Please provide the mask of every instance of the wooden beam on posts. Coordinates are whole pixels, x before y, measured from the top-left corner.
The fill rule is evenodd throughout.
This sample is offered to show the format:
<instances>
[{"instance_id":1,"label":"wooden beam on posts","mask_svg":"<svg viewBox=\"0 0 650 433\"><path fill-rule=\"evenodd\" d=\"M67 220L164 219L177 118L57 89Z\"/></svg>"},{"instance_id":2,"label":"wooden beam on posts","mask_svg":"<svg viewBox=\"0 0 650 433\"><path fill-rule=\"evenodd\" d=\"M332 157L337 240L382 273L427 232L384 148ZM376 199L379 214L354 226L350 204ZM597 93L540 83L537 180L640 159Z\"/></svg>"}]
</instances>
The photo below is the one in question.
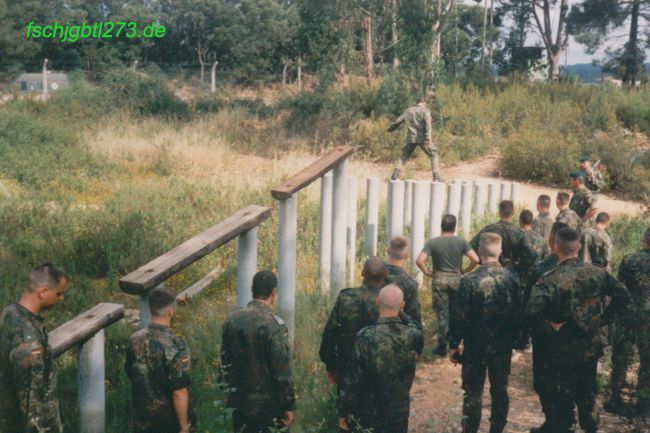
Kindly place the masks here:
<instances>
[{"instance_id":1,"label":"wooden beam on posts","mask_svg":"<svg viewBox=\"0 0 650 433\"><path fill-rule=\"evenodd\" d=\"M122 278L119 283L122 290L126 293L140 295L145 294L151 289L196 261L233 239L257 226L271 216L271 208L252 205L239 211L227 219L176 247Z\"/></svg>"},{"instance_id":2,"label":"wooden beam on posts","mask_svg":"<svg viewBox=\"0 0 650 433\"><path fill-rule=\"evenodd\" d=\"M320 178L326 173L338 165L354 152L354 148L349 146L340 146L323 156L277 187L272 189L271 194L277 200L283 200L287 199L316 180Z\"/></svg>"}]
</instances>

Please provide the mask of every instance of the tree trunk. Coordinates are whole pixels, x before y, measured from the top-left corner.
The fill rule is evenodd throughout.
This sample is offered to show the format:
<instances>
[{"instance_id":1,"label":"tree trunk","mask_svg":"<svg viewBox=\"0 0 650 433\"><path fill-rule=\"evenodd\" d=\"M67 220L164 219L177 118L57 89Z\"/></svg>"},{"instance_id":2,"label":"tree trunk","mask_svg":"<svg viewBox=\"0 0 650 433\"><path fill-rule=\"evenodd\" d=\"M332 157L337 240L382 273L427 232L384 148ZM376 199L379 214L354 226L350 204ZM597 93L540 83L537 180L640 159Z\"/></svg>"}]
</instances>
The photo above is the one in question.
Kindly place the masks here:
<instances>
[{"instance_id":1,"label":"tree trunk","mask_svg":"<svg viewBox=\"0 0 650 433\"><path fill-rule=\"evenodd\" d=\"M487 77L492 80L493 72L493 39L494 15L494 0L490 0L490 9L489 16L490 14L489 27L489 33L488 35L489 39L488 54Z\"/></svg>"},{"instance_id":2,"label":"tree trunk","mask_svg":"<svg viewBox=\"0 0 650 433\"><path fill-rule=\"evenodd\" d=\"M432 25L431 30L436 36L432 45L430 53L433 60L437 59L439 55L439 37L441 37L441 33L446 20L451 12L454 5L454 0L449 0L443 11L442 6L442 2L443 1L439 0L438 7L439 5L439 11L437 19Z\"/></svg>"},{"instance_id":3,"label":"tree trunk","mask_svg":"<svg viewBox=\"0 0 650 433\"><path fill-rule=\"evenodd\" d=\"M212 94L216 93L216 70L218 63L218 61L214 61L214 62L211 69L211 92Z\"/></svg>"},{"instance_id":4,"label":"tree trunk","mask_svg":"<svg viewBox=\"0 0 650 433\"><path fill-rule=\"evenodd\" d=\"M372 39L372 18L367 16L364 20L365 46L366 64L366 73L369 83L373 76L374 62L373 58Z\"/></svg>"},{"instance_id":5,"label":"tree trunk","mask_svg":"<svg viewBox=\"0 0 650 433\"><path fill-rule=\"evenodd\" d=\"M302 61L301 56L298 57L297 68L297 78L298 92L302 92Z\"/></svg>"},{"instance_id":6,"label":"tree trunk","mask_svg":"<svg viewBox=\"0 0 650 433\"><path fill-rule=\"evenodd\" d=\"M557 29L554 38L551 17L551 0L543 0L542 6L543 12L543 23L536 8L533 4L533 14L547 53L547 59L549 64L548 75L549 80L554 81L558 81L560 77L560 54L567 44L568 36L565 30L565 25L569 7L568 0L561 0Z\"/></svg>"},{"instance_id":7,"label":"tree trunk","mask_svg":"<svg viewBox=\"0 0 650 433\"><path fill-rule=\"evenodd\" d=\"M289 62L285 62L283 67L282 74L282 88L284 92L286 90L287 80L287 73L289 65Z\"/></svg>"},{"instance_id":8,"label":"tree trunk","mask_svg":"<svg viewBox=\"0 0 650 433\"><path fill-rule=\"evenodd\" d=\"M559 81L560 77L560 56L561 52L559 51L554 53L550 53L548 57L549 65L549 81Z\"/></svg>"},{"instance_id":9,"label":"tree trunk","mask_svg":"<svg viewBox=\"0 0 650 433\"><path fill-rule=\"evenodd\" d=\"M42 73L42 97L44 101L47 100L48 96L48 86L49 88L48 79L48 75L47 68L48 60L46 57L43 62Z\"/></svg>"},{"instance_id":10,"label":"tree trunk","mask_svg":"<svg viewBox=\"0 0 650 433\"><path fill-rule=\"evenodd\" d=\"M625 60L627 64L624 69L625 72L622 78L623 83L631 86L635 86L639 67L642 62L638 61L639 52L638 41L638 24L640 12L640 0L634 0L632 5L631 16L631 20L629 38L625 48Z\"/></svg>"},{"instance_id":11,"label":"tree trunk","mask_svg":"<svg viewBox=\"0 0 650 433\"><path fill-rule=\"evenodd\" d=\"M480 60L481 72L484 79L486 75L485 64L485 56L487 36L488 9L487 0L485 0L484 12L483 17L482 39L481 52Z\"/></svg>"},{"instance_id":12,"label":"tree trunk","mask_svg":"<svg viewBox=\"0 0 650 433\"><path fill-rule=\"evenodd\" d=\"M202 84L204 82L205 70L205 63L203 57L203 52L202 48L201 35L199 34L197 50L198 55L198 59L200 66L200 80Z\"/></svg>"},{"instance_id":13,"label":"tree trunk","mask_svg":"<svg viewBox=\"0 0 650 433\"><path fill-rule=\"evenodd\" d=\"M393 48L393 68L396 69L400 64L400 60L397 54L397 46L399 37L398 32L398 7L397 0L392 0L391 19L391 41Z\"/></svg>"},{"instance_id":14,"label":"tree trunk","mask_svg":"<svg viewBox=\"0 0 650 433\"><path fill-rule=\"evenodd\" d=\"M436 36L435 47L435 51L433 57L434 60L439 59L441 55L441 32L439 31ZM438 18L440 20L442 13L442 0L438 0L437 8Z\"/></svg>"}]
</instances>

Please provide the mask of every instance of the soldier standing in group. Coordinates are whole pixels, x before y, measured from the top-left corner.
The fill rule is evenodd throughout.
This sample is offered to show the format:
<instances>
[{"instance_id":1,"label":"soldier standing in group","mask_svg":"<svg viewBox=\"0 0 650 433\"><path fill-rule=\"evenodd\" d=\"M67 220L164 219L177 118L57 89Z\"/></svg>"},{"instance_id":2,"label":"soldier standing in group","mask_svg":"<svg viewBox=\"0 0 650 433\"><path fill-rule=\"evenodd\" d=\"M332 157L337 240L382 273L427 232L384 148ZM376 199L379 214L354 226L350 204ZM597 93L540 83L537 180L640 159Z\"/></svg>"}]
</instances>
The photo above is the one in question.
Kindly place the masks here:
<instances>
[{"instance_id":1,"label":"soldier standing in group","mask_svg":"<svg viewBox=\"0 0 650 433\"><path fill-rule=\"evenodd\" d=\"M512 223L514 212L514 206L512 201L504 200L499 203L499 210L500 222L489 225L482 229L472 240L470 244L474 251L478 249L481 234L486 233L496 233L502 238L502 253L499 259L500 263L504 266L515 272L521 278L525 276L528 270L537 260L537 254L522 231Z\"/></svg>"},{"instance_id":2,"label":"soldier standing in group","mask_svg":"<svg viewBox=\"0 0 650 433\"><path fill-rule=\"evenodd\" d=\"M510 371L512 347L521 324L521 288L519 279L514 273L501 266L499 259L501 252L501 237L494 233L485 232L480 237L479 255L482 264L475 272L465 275L462 279L458 295L452 299L450 310L451 321L449 334L450 348L449 356L453 363L459 361L458 348L462 340L465 346L462 355L462 386L465 393L463 404L463 433L476 433L480 425L484 385L487 372L490 382L491 405L490 433L502 433L507 422L509 403L507 388Z\"/></svg>"},{"instance_id":3,"label":"soldier standing in group","mask_svg":"<svg viewBox=\"0 0 650 433\"><path fill-rule=\"evenodd\" d=\"M408 315L401 312L404 307L403 292L395 285L389 285L381 289L377 299L379 318L375 323L365 327L357 333L349 365L343 376L339 400L344 413L348 414L345 421L340 427L344 430L357 430L364 432L371 428L373 433L407 433L410 409L410 390L415 374L417 356L423 349L423 334L421 328Z\"/></svg>"},{"instance_id":4,"label":"soldier standing in group","mask_svg":"<svg viewBox=\"0 0 650 433\"><path fill-rule=\"evenodd\" d=\"M538 215L533 222L533 230L539 234L548 242L550 235L550 233L554 220L550 215L551 199L547 194L543 194L538 197L536 205Z\"/></svg>"},{"instance_id":5,"label":"soldier standing in group","mask_svg":"<svg viewBox=\"0 0 650 433\"><path fill-rule=\"evenodd\" d=\"M0 431L4 433L61 433L62 427L56 384L56 373L51 349L41 313L49 309L63 299L63 294L69 279L61 270L49 263L38 266L30 272L24 291L20 299L3 310L0 316Z\"/></svg>"},{"instance_id":6,"label":"soldier standing in group","mask_svg":"<svg viewBox=\"0 0 650 433\"><path fill-rule=\"evenodd\" d=\"M627 369L631 359L633 346L636 345L638 349L640 360L637 389L637 410L640 415L647 416L650 409L650 227L644 231L642 242L643 248L641 252L629 255L624 258L619 268L619 278L629 289L632 298L631 319L626 326L617 326L614 333L612 360L612 370L610 382L611 398L605 405L605 409L611 412L620 413L623 406L621 392L625 382Z\"/></svg>"},{"instance_id":7,"label":"soldier standing in group","mask_svg":"<svg viewBox=\"0 0 650 433\"><path fill-rule=\"evenodd\" d=\"M404 310L420 327L422 326L420 306L418 290L418 283L405 272L403 268L405 262L409 255L408 250L408 242L406 238L402 236L396 236L391 239L389 246L386 251L387 252L388 260L386 265L388 274L387 283L394 283L403 291L405 304Z\"/></svg>"},{"instance_id":8,"label":"soldier standing in group","mask_svg":"<svg viewBox=\"0 0 650 433\"><path fill-rule=\"evenodd\" d=\"M585 174L585 185L592 193L597 193L604 187L605 183L602 174L597 167L592 167L591 160L590 156L582 156L580 160L581 169Z\"/></svg>"},{"instance_id":9,"label":"soldier standing in group","mask_svg":"<svg viewBox=\"0 0 650 433\"><path fill-rule=\"evenodd\" d=\"M363 277L363 284L361 288L350 288L342 290L338 296L330 314L323 333L319 354L326 367L328 378L331 384L335 384L342 378L351 357L356 334L363 328L375 322L380 315L375 301L378 293L385 284L388 275L384 261L377 257L371 257L366 260L362 273ZM347 414L337 398L337 406L340 426L345 425L345 418ZM336 392L340 393L341 389L338 385Z\"/></svg>"},{"instance_id":10,"label":"soldier standing in group","mask_svg":"<svg viewBox=\"0 0 650 433\"><path fill-rule=\"evenodd\" d=\"M580 424L585 433L596 433L598 429L598 415L595 403L597 388L597 363L606 343L603 326L614 318L624 317L628 310L629 296L627 288L603 269L583 262L578 256L581 247L579 232L567 227L559 229L555 237L555 252L558 256L558 266L543 275L533 288L526 311L535 335L544 336L549 343L549 398L551 405L550 429L545 431L556 433L573 433L574 418L574 406L577 405ZM612 302L606 304L608 297Z\"/></svg>"},{"instance_id":11,"label":"soldier standing in group","mask_svg":"<svg viewBox=\"0 0 650 433\"><path fill-rule=\"evenodd\" d=\"M597 199L595 195L585 186L585 173L582 171L576 171L571 173L571 185L573 190L573 194L568 207L575 212L581 219L581 221L583 228L593 216L597 214L597 208L595 206Z\"/></svg>"},{"instance_id":12,"label":"soldier standing in group","mask_svg":"<svg viewBox=\"0 0 650 433\"><path fill-rule=\"evenodd\" d=\"M586 261L600 267L605 268L608 272L611 271L611 263L613 251L613 243L611 238L607 231L610 219L609 214L602 212L597 215L595 227L583 229L583 241L584 245L581 254Z\"/></svg>"},{"instance_id":13,"label":"soldier standing in group","mask_svg":"<svg viewBox=\"0 0 650 433\"><path fill-rule=\"evenodd\" d=\"M134 410L134 433L186 433L195 430L193 415L190 405L189 385L191 384L190 371L191 361L189 349L183 340L176 336L170 325L176 311L174 292L166 288L155 288L148 294L148 302L152 316L151 321L147 328L136 331L129 339L125 368L126 372L132 383L132 391Z\"/></svg>"},{"instance_id":14,"label":"soldier standing in group","mask_svg":"<svg viewBox=\"0 0 650 433\"><path fill-rule=\"evenodd\" d=\"M295 398L290 361L288 330L283 320L272 312L272 307L277 297L277 279L274 273L266 269L255 274L252 285L253 300L244 308L230 314L223 326L221 357L224 379L230 392L227 397L227 405L233 409L233 433L266 433L282 428L288 428L294 423Z\"/></svg>"},{"instance_id":15,"label":"soldier standing in group","mask_svg":"<svg viewBox=\"0 0 650 433\"><path fill-rule=\"evenodd\" d=\"M469 272L478 264L479 260L478 256L465 239L455 235L457 220L454 215L446 215L442 218L441 227L441 236L428 240L416 260L416 264L426 276L432 278L432 302L438 326L437 335L437 346L434 350L434 354L445 357L448 348L447 337L449 326L449 301L458 291L462 274ZM464 254L470 259L471 263L466 269L461 268ZM432 268L428 267L426 263L429 256L432 261Z\"/></svg>"},{"instance_id":16,"label":"soldier standing in group","mask_svg":"<svg viewBox=\"0 0 650 433\"><path fill-rule=\"evenodd\" d=\"M570 199L570 195L565 192L558 192L556 200L556 205L559 211L559 212L556 218L556 222L567 224L571 228L575 230L579 230L581 226L581 222L580 218L576 213L576 212L569 208Z\"/></svg>"},{"instance_id":17,"label":"soldier standing in group","mask_svg":"<svg viewBox=\"0 0 650 433\"><path fill-rule=\"evenodd\" d=\"M547 239L533 229L533 215L531 211L527 210L523 210L520 214L519 219L519 224L521 229L526 237L528 242L533 248L537 254L537 260L539 261L544 259L549 253Z\"/></svg>"},{"instance_id":18,"label":"soldier standing in group","mask_svg":"<svg viewBox=\"0 0 650 433\"><path fill-rule=\"evenodd\" d=\"M389 126L388 131L391 132L398 128L402 123L406 123L408 129L407 142L402 150L391 178L393 180L397 180L404 165L410 158L417 147L420 147L430 159L433 180L442 182L443 180L440 174L439 157L437 148L432 142L432 137L431 114L427 104L426 97L421 97L415 106L409 108L394 122Z\"/></svg>"}]
</instances>

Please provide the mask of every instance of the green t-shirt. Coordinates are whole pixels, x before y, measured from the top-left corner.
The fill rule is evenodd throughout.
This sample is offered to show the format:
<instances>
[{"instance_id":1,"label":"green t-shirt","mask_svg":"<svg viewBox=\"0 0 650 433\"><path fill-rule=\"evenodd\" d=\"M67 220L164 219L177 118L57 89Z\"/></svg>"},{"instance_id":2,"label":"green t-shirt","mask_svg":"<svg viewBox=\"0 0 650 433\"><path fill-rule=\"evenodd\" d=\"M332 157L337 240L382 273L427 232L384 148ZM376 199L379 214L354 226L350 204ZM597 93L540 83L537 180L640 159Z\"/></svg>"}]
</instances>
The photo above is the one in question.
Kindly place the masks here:
<instances>
[{"instance_id":1,"label":"green t-shirt","mask_svg":"<svg viewBox=\"0 0 650 433\"><path fill-rule=\"evenodd\" d=\"M431 257L433 262L433 270L439 272L447 272L456 273L461 272L463 255L468 253L471 249L469 243L463 238L456 236L440 236L427 241L422 251Z\"/></svg>"}]
</instances>

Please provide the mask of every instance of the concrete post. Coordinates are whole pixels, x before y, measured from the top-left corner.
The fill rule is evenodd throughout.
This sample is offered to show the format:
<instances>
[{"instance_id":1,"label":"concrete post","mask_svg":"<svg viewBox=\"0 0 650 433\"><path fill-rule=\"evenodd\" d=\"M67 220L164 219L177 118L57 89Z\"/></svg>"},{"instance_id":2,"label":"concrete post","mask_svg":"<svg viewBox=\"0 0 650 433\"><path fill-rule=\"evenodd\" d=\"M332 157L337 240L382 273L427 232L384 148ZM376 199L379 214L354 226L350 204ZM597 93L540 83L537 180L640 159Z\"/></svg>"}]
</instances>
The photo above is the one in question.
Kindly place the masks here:
<instances>
[{"instance_id":1,"label":"concrete post","mask_svg":"<svg viewBox=\"0 0 650 433\"><path fill-rule=\"evenodd\" d=\"M455 180L452 184L448 185L448 204L447 213L453 215L457 218L459 217L461 201L461 192L462 184L456 181Z\"/></svg>"},{"instance_id":2,"label":"concrete post","mask_svg":"<svg viewBox=\"0 0 650 433\"><path fill-rule=\"evenodd\" d=\"M278 310L279 314L285 321L289 334L289 342L293 345L296 278L297 234L297 197L294 195L279 202L279 240L278 263Z\"/></svg>"},{"instance_id":3,"label":"concrete post","mask_svg":"<svg viewBox=\"0 0 650 433\"><path fill-rule=\"evenodd\" d=\"M346 239L347 255L348 287L355 287L355 273L356 251L357 214L357 179L353 177L348 178L348 183L347 198L348 196L347 212L348 216L347 221Z\"/></svg>"},{"instance_id":4,"label":"concrete post","mask_svg":"<svg viewBox=\"0 0 650 433\"><path fill-rule=\"evenodd\" d=\"M482 217L485 213L488 201L488 188L487 184L483 183L476 183L476 195L475 208L475 212L478 217Z\"/></svg>"},{"instance_id":5,"label":"concrete post","mask_svg":"<svg viewBox=\"0 0 650 433\"><path fill-rule=\"evenodd\" d=\"M78 353L78 393L79 415L79 429L80 433L103 433L105 429L105 366L104 351L105 341L104 330L102 329L96 333L93 337L80 346Z\"/></svg>"},{"instance_id":6,"label":"concrete post","mask_svg":"<svg viewBox=\"0 0 650 433\"><path fill-rule=\"evenodd\" d=\"M319 281L322 294L329 294L330 290L331 255L332 237L332 173L330 172L321 177L320 217L319 248Z\"/></svg>"},{"instance_id":7,"label":"concrete post","mask_svg":"<svg viewBox=\"0 0 650 433\"><path fill-rule=\"evenodd\" d=\"M512 200L511 189L511 183L507 182L501 184L501 192L500 201L508 200Z\"/></svg>"},{"instance_id":8,"label":"concrete post","mask_svg":"<svg viewBox=\"0 0 650 433\"><path fill-rule=\"evenodd\" d=\"M237 308L244 308L252 299L252 281L257 269L257 261L258 229L255 227L238 237L237 260Z\"/></svg>"},{"instance_id":9,"label":"concrete post","mask_svg":"<svg viewBox=\"0 0 650 433\"><path fill-rule=\"evenodd\" d=\"M367 179L367 188L366 211L365 225L364 242L364 255L368 257L377 255L378 228L379 224L379 178L372 177Z\"/></svg>"},{"instance_id":10,"label":"concrete post","mask_svg":"<svg viewBox=\"0 0 650 433\"><path fill-rule=\"evenodd\" d=\"M331 276L331 290L330 294L332 300L336 299L340 290L344 288L346 281L346 242L347 220L347 194L348 172L348 162L346 159L333 169L333 194L332 217Z\"/></svg>"},{"instance_id":11,"label":"concrete post","mask_svg":"<svg viewBox=\"0 0 650 433\"><path fill-rule=\"evenodd\" d=\"M462 220L462 227L465 238L469 238L471 230L472 215L473 195L473 190L474 188L473 181L467 181L462 184L462 210L461 214Z\"/></svg>"},{"instance_id":12,"label":"concrete post","mask_svg":"<svg viewBox=\"0 0 650 433\"><path fill-rule=\"evenodd\" d=\"M389 206L387 214L388 221L387 222L387 242L394 236L399 235L403 235L404 227L403 229L404 189L404 182L399 180L391 180L388 185L388 204Z\"/></svg>"},{"instance_id":13,"label":"concrete post","mask_svg":"<svg viewBox=\"0 0 650 433\"><path fill-rule=\"evenodd\" d=\"M150 322L151 318L151 314L148 302L148 293L140 296L139 302L140 312L139 328L143 329L147 327Z\"/></svg>"},{"instance_id":14,"label":"concrete post","mask_svg":"<svg viewBox=\"0 0 650 433\"><path fill-rule=\"evenodd\" d=\"M423 280L423 275L415 263L417 257L421 251L424 245L425 227L426 200L425 198L429 182L420 181L413 184L412 203L412 225L411 227L410 256L411 273L421 286Z\"/></svg>"},{"instance_id":15,"label":"concrete post","mask_svg":"<svg viewBox=\"0 0 650 433\"><path fill-rule=\"evenodd\" d=\"M411 228L412 220L412 206L413 188L416 181L412 180L406 180L405 185L404 213L404 226Z\"/></svg>"},{"instance_id":16,"label":"concrete post","mask_svg":"<svg viewBox=\"0 0 650 433\"><path fill-rule=\"evenodd\" d=\"M489 197L488 201L489 201L488 207L491 214L496 215L498 211L498 204L500 200L500 195L501 193L500 188L500 184L496 183L491 183L489 186Z\"/></svg>"},{"instance_id":17,"label":"concrete post","mask_svg":"<svg viewBox=\"0 0 650 433\"><path fill-rule=\"evenodd\" d=\"M429 238L437 237L441 235L441 222L445 204L445 195L446 191L445 184L440 182L433 182L430 194L431 195L429 211L430 216L429 219L430 224L429 229Z\"/></svg>"},{"instance_id":18,"label":"concrete post","mask_svg":"<svg viewBox=\"0 0 650 433\"><path fill-rule=\"evenodd\" d=\"M513 182L511 187L512 189L512 200L515 206L516 206L520 203L522 199L521 184L516 182Z\"/></svg>"}]
</instances>

